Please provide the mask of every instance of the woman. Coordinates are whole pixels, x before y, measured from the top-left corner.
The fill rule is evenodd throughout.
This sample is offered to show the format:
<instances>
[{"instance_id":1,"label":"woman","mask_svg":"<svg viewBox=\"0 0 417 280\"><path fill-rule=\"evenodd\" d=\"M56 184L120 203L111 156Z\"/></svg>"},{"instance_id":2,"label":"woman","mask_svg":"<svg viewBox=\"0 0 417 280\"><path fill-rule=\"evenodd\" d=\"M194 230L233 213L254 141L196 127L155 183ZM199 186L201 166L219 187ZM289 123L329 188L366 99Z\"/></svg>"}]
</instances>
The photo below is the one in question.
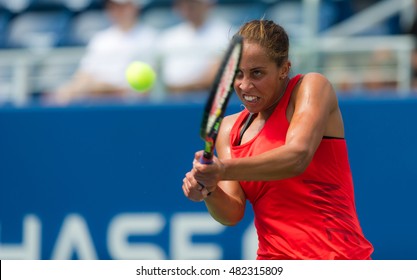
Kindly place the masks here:
<instances>
[{"instance_id":1,"label":"woman","mask_svg":"<svg viewBox=\"0 0 417 280\"><path fill-rule=\"evenodd\" d=\"M246 198L253 206L259 243L257 259L369 259L374 247L363 236L356 213L352 178L349 164L342 117L335 92L328 80L319 73L310 73L289 78L291 64L288 59L289 45L288 36L282 27L269 20L256 20L244 24L237 33L245 39L242 58L234 85L235 91L245 107L242 112L226 117L222 124L216 144L217 154L213 164L206 165L199 162L202 151L196 153L192 170L186 174L182 186L185 196L194 201L204 200L212 217L224 225L234 225L240 221L244 214Z\"/></svg>"}]
</instances>

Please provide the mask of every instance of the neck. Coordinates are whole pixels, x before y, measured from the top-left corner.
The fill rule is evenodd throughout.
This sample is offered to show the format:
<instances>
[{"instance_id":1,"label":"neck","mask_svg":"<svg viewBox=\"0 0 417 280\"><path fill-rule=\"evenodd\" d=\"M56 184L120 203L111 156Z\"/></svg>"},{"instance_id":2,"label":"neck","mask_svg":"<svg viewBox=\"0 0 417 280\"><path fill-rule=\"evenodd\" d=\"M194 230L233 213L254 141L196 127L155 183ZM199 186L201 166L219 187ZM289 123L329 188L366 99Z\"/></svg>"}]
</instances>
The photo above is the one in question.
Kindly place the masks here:
<instances>
[{"instance_id":1,"label":"neck","mask_svg":"<svg viewBox=\"0 0 417 280\"><path fill-rule=\"evenodd\" d=\"M125 22L121 22L118 26L118 28L125 32L127 32L134 28L134 26L135 26L137 22L135 21L127 21Z\"/></svg>"},{"instance_id":2,"label":"neck","mask_svg":"<svg viewBox=\"0 0 417 280\"><path fill-rule=\"evenodd\" d=\"M280 94L274 103L262 113L266 119L270 116L275 109L278 104L284 95L288 86L289 80L290 80L289 77L286 77L284 81L282 89Z\"/></svg>"}]
</instances>

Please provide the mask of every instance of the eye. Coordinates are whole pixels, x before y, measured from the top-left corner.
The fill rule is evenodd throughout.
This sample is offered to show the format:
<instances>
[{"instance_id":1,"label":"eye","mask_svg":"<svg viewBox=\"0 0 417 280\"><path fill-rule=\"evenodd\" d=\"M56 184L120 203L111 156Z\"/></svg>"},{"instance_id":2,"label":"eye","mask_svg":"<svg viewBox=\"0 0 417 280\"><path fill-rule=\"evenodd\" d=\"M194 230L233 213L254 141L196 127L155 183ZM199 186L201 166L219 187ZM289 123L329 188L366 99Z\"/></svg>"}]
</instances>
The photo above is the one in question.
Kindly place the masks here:
<instances>
[{"instance_id":1,"label":"eye","mask_svg":"<svg viewBox=\"0 0 417 280\"><path fill-rule=\"evenodd\" d=\"M235 79L239 79L243 78L243 72L241 70L237 70L236 73Z\"/></svg>"},{"instance_id":2,"label":"eye","mask_svg":"<svg viewBox=\"0 0 417 280\"><path fill-rule=\"evenodd\" d=\"M251 71L252 76L255 78L260 78L263 74L263 72L259 70L255 70Z\"/></svg>"}]
</instances>

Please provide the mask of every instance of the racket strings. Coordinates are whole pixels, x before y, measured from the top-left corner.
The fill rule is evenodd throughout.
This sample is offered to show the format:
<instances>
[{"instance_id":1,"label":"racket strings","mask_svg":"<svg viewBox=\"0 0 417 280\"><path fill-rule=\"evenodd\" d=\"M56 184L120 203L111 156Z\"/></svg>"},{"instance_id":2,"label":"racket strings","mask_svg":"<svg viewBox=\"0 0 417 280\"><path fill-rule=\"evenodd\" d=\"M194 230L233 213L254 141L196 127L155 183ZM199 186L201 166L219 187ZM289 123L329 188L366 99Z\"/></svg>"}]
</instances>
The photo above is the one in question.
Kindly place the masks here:
<instances>
[{"instance_id":1,"label":"racket strings","mask_svg":"<svg viewBox=\"0 0 417 280\"><path fill-rule=\"evenodd\" d=\"M229 97L229 93L232 89L233 84L237 68L241 50L240 46L236 46L233 50L229 60L228 60L220 81L210 113L207 124L206 131L207 136L211 130L216 129L215 124L219 122L223 116L225 107Z\"/></svg>"}]
</instances>

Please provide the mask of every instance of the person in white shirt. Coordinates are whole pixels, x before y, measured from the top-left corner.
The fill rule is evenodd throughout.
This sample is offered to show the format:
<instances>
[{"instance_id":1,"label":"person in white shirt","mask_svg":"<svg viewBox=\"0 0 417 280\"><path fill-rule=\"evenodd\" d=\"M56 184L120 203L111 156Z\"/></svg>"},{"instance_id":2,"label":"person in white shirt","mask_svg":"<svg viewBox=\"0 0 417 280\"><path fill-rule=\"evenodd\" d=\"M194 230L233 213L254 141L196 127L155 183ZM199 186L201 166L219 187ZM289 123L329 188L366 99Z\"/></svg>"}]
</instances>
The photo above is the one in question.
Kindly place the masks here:
<instances>
[{"instance_id":1,"label":"person in white shirt","mask_svg":"<svg viewBox=\"0 0 417 280\"><path fill-rule=\"evenodd\" d=\"M233 31L230 24L224 21L211 17L210 13L215 4L215 0L174 0L174 9L184 20L182 23L167 29L162 33L158 42L159 68L163 85L168 94L178 94L199 92L209 89L215 77L222 56L227 47L230 35Z\"/></svg>"},{"instance_id":2,"label":"person in white shirt","mask_svg":"<svg viewBox=\"0 0 417 280\"><path fill-rule=\"evenodd\" d=\"M137 0L105 0L105 10L112 24L107 28L95 34L88 44L86 49L86 53L80 63L79 68L70 81L62 86L52 93L52 99L56 102L62 104L66 104L75 100L107 96L114 96L121 97L131 95L132 90L129 86L125 77L125 70L132 61L139 60L148 63L156 67L154 47L158 32L150 27L144 25L139 22L139 18L141 9L141 3Z\"/></svg>"}]
</instances>

